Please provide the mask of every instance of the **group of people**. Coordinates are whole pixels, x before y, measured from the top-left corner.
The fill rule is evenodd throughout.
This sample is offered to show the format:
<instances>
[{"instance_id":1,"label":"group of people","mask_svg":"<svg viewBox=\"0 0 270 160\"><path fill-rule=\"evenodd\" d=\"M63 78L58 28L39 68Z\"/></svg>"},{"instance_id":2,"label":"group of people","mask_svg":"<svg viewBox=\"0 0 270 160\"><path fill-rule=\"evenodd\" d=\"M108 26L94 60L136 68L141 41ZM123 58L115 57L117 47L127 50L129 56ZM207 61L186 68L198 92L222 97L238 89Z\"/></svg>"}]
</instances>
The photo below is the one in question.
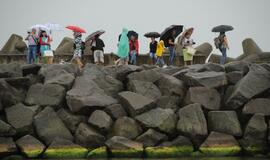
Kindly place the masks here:
<instances>
[{"instance_id":1,"label":"group of people","mask_svg":"<svg viewBox=\"0 0 270 160\"><path fill-rule=\"evenodd\" d=\"M36 34L37 30L33 28L28 34L25 40L27 40L29 47L27 59L28 63L34 63L39 62L47 64L53 64L53 54L51 50L51 46L52 38L44 31L39 31L39 34ZM176 31L173 30L171 35L167 39L166 41L162 40L158 42L155 37L150 37L151 41L149 45L149 55L151 59L153 65L160 67L165 67L168 65L173 65L175 60L176 54L175 55L176 45L175 41L176 35ZM133 34L129 35L129 29L123 28L122 32L118 40L118 49L117 54L119 59L115 61L115 65L127 64L137 65L137 57L139 53L139 49L138 34L137 36ZM193 47L195 43L191 37L195 28L190 28L185 30L179 38L177 44L180 44L182 52L185 65L193 65L193 56L196 51ZM81 59L83 54L86 47L86 43L82 39L82 33L74 31L74 51L72 61L76 63L81 70L83 68L83 64ZM103 65L104 63L104 49L105 45L102 39L100 39L100 35L96 34L90 41L90 46L93 53L95 63ZM222 54L220 62L221 64L225 63L227 55L226 52L228 48L229 50L228 41L225 32L221 32L219 36L215 40L215 44ZM164 62L163 55L166 49L166 47L169 52L169 60L167 64Z\"/></svg>"},{"instance_id":2,"label":"group of people","mask_svg":"<svg viewBox=\"0 0 270 160\"><path fill-rule=\"evenodd\" d=\"M51 45L52 39L46 32L41 30L37 35L37 31L34 27L31 31L28 31L28 34L26 38L24 39L28 41L28 49L27 62L30 64L39 62L47 64L52 64L53 62L53 55L51 49Z\"/></svg>"}]
</instances>

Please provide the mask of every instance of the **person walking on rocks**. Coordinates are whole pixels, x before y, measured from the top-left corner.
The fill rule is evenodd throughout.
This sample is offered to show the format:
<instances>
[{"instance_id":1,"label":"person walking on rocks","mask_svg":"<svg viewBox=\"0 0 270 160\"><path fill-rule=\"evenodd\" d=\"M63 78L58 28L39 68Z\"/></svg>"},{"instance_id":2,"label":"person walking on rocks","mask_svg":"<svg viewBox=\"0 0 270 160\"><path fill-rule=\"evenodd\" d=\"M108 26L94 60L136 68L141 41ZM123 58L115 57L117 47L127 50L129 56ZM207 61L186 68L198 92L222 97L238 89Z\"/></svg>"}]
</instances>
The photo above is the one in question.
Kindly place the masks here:
<instances>
[{"instance_id":1,"label":"person walking on rocks","mask_svg":"<svg viewBox=\"0 0 270 160\"><path fill-rule=\"evenodd\" d=\"M33 28L30 33L29 31L28 34L26 38L25 39L27 42L28 40L28 49L27 62L28 64L35 63L36 61L36 57L38 48L39 38L36 34L36 29Z\"/></svg>"},{"instance_id":2,"label":"person walking on rocks","mask_svg":"<svg viewBox=\"0 0 270 160\"><path fill-rule=\"evenodd\" d=\"M104 42L98 37L101 35L96 35L92 42L91 43L92 48L91 46L91 48L93 52L94 56L94 60L95 64L99 64L97 65L102 64L103 66L104 62L104 49L103 49L105 46Z\"/></svg>"},{"instance_id":3,"label":"person walking on rocks","mask_svg":"<svg viewBox=\"0 0 270 160\"><path fill-rule=\"evenodd\" d=\"M193 63L193 56L195 53L196 52L194 48L193 47L194 43L195 44L192 38L191 37L192 34L194 30L194 28L190 28L186 30L183 34L180 41L183 48L183 55L184 63L185 67L187 65L192 65Z\"/></svg>"},{"instance_id":4,"label":"person walking on rocks","mask_svg":"<svg viewBox=\"0 0 270 160\"><path fill-rule=\"evenodd\" d=\"M154 65L156 62L157 56L156 58L157 44L158 43L153 36L152 38L151 36L151 41L149 45L150 51L149 50L149 55L152 61L152 65Z\"/></svg>"},{"instance_id":5,"label":"person walking on rocks","mask_svg":"<svg viewBox=\"0 0 270 160\"><path fill-rule=\"evenodd\" d=\"M73 57L73 59L71 60L75 61L75 62L78 66L80 70L82 70L83 64L81 61L82 53L82 49L83 45L82 44L83 42L81 36L82 38L82 34L79 32L74 32L73 37L74 35L74 41L75 47Z\"/></svg>"},{"instance_id":6,"label":"person walking on rocks","mask_svg":"<svg viewBox=\"0 0 270 160\"><path fill-rule=\"evenodd\" d=\"M164 62L163 55L163 54L165 50L164 41L162 40L157 44L156 57L157 55L157 60L156 65L159 67L164 67L165 69L166 66Z\"/></svg>"},{"instance_id":7,"label":"person walking on rocks","mask_svg":"<svg viewBox=\"0 0 270 160\"><path fill-rule=\"evenodd\" d=\"M50 44L52 40L51 40L50 36L47 35L46 31L41 31L39 42L40 46L40 49L42 60L44 64L48 63L51 64L51 60L52 62L51 58L47 58L50 57L52 57L45 54L45 53L50 50L50 46L51 48Z\"/></svg>"},{"instance_id":8,"label":"person walking on rocks","mask_svg":"<svg viewBox=\"0 0 270 160\"><path fill-rule=\"evenodd\" d=\"M221 65L225 64L227 57L227 49L229 49L228 40L226 36L225 32L220 32L220 34L217 38L219 45L218 43L218 48L222 54L221 58L220 59L220 64L223 64Z\"/></svg>"},{"instance_id":9,"label":"person walking on rocks","mask_svg":"<svg viewBox=\"0 0 270 160\"><path fill-rule=\"evenodd\" d=\"M118 57L120 57L119 63L118 61L117 64L123 64L128 65L129 57L129 39L127 35L128 33L128 29L124 28L123 28L122 32L118 45L118 49L117 53Z\"/></svg>"},{"instance_id":10,"label":"person walking on rocks","mask_svg":"<svg viewBox=\"0 0 270 160\"><path fill-rule=\"evenodd\" d=\"M137 63L137 56L139 52L139 43L137 38L133 35L130 37L129 45L130 49L130 62L132 65L136 65Z\"/></svg>"},{"instance_id":11,"label":"person walking on rocks","mask_svg":"<svg viewBox=\"0 0 270 160\"><path fill-rule=\"evenodd\" d=\"M174 64L175 54L175 40L176 36L175 38L176 34L176 31L174 30L173 29L172 34L168 39L168 43L169 47L168 47L170 54L169 61L169 65L173 65Z\"/></svg>"}]
</instances>

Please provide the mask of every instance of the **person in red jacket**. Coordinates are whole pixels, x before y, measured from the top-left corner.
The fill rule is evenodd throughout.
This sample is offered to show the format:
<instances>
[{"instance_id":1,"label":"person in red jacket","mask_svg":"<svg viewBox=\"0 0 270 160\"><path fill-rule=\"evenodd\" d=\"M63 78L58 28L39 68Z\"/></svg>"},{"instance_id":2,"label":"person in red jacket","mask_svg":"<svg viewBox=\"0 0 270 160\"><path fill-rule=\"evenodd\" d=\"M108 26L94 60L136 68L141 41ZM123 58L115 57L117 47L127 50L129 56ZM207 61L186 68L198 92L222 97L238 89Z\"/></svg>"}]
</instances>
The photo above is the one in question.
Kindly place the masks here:
<instances>
[{"instance_id":1,"label":"person in red jacket","mask_svg":"<svg viewBox=\"0 0 270 160\"><path fill-rule=\"evenodd\" d=\"M130 57L130 62L132 65L136 65L136 60L137 56L139 53L139 43L135 36L131 36L130 39L129 43L130 51L130 55L129 53Z\"/></svg>"}]
</instances>

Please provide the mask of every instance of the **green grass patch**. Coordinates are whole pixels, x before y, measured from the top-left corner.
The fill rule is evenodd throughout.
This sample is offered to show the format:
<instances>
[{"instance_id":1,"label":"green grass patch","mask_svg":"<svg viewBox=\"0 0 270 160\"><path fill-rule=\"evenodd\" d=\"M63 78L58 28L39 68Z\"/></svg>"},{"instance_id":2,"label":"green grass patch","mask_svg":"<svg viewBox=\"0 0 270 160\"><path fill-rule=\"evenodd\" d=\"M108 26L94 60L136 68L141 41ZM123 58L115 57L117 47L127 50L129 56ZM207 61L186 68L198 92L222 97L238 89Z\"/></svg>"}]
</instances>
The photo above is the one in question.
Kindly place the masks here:
<instances>
[{"instance_id":1,"label":"green grass patch","mask_svg":"<svg viewBox=\"0 0 270 160\"><path fill-rule=\"evenodd\" d=\"M202 151L203 155L210 156L233 156L239 154L241 152L241 148L237 146L233 146L235 147L201 147L200 150Z\"/></svg>"}]
</instances>

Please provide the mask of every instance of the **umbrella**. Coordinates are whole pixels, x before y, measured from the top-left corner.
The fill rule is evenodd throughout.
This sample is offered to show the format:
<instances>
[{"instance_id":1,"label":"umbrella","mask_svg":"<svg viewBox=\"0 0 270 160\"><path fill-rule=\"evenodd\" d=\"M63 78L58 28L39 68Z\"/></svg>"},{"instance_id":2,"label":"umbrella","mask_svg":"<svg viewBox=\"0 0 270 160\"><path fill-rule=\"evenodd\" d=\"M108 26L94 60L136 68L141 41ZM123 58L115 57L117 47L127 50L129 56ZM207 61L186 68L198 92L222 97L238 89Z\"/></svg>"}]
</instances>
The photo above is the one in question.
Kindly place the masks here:
<instances>
[{"instance_id":1,"label":"umbrella","mask_svg":"<svg viewBox=\"0 0 270 160\"><path fill-rule=\"evenodd\" d=\"M47 26L41 24L37 24L32 26L29 28L39 30L43 30L47 32L51 31L50 30Z\"/></svg>"},{"instance_id":2,"label":"umbrella","mask_svg":"<svg viewBox=\"0 0 270 160\"><path fill-rule=\"evenodd\" d=\"M130 31L129 31L127 35L129 39L131 36L134 36L137 40L139 35L138 34L138 33L132 30Z\"/></svg>"},{"instance_id":3,"label":"umbrella","mask_svg":"<svg viewBox=\"0 0 270 160\"><path fill-rule=\"evenodd\" d=\"M225 32L230 31L234 29L232 26L228 25L221 25L214 27L212 30L212 32Z\"/></svg>"},{"instance_id":4,"label":"umbrella","mask_svg":"<svg viewBox=\"0 0 270 160\"><path fill-rule=\"evenodd\" d=\"M172 25L168 27L161 33L160 40L163 40L165 42L165 46L167 46L168 40L168 38L172 36L172 32L175 31L176 33L175 38L182 32L183 28L183 26L181 25Z\"/></svg>"},{"instance_id":5,"label":"umbrella","mask_svg":"<svg viewBox=\"0 0 270 160\"><path fill-rule=\"evenodd\" d=\"M92 39L97 35L101 35L105 33L105 31L103 30L99 30L95 32L86 37L85 42L91 40Z\"/></svg>"},{"instance_id":6,"label":"umbrella","mask_svg":"<svg viewBox=\"0 0 270 160\"><path fill-rule=\"evenodd\" d=\"M83 29L77 26L69 25L71 26L67 26L66 28L71 30L75 32L84 33L85 33L87 32Z\"/></svg>"},{"instance_id":7,"label":"umbrella","mask_svg":"<svg viewBox=\"0 0 270 160\"><path fill-rule=\"evenodd\" d=\"M64 29L64 27L62 25L54 23L45 23L47 24L43 24L50 29L52 31L63 31Z\"/></svg>"},{"instance_id":8,"label":"umbrella","mask_svg":"<svg viewBox=\"0 0 270 160\"><path fill-rule=\"evenodd\" d=\"M159 38L160 37L160 33L156 32L149 32L143 35L146 37L149 38Z\"/></svg>"}]
</instances>

